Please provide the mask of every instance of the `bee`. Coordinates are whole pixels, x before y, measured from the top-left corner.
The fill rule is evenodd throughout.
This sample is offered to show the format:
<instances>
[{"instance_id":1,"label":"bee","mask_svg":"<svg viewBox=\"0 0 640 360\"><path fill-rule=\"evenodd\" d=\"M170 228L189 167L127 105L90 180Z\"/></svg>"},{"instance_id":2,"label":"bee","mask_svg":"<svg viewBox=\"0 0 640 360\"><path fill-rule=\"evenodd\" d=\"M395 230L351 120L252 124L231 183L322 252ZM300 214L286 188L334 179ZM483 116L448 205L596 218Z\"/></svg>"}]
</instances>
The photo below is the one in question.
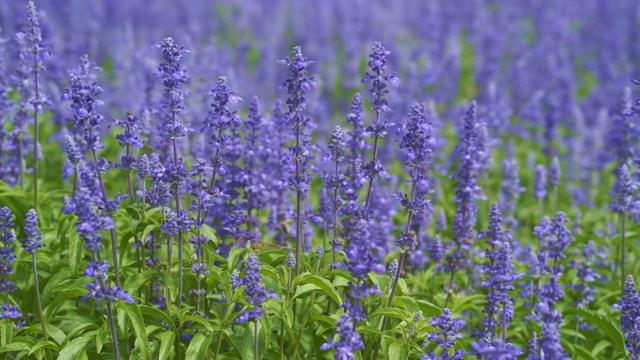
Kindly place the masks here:
<instances>
[{"instance_id":1,"label":"bee","mask_svg":"<svg viewBox=\"0 0 640 360\"><path fill-rule=\"evenodd\" d=\"M266 247L279 248L283 247L283 245L276 244L272 243L268 243L253 241L251 241L248 245L251 249L256 250Z\"/></svg>"}]
</instances>

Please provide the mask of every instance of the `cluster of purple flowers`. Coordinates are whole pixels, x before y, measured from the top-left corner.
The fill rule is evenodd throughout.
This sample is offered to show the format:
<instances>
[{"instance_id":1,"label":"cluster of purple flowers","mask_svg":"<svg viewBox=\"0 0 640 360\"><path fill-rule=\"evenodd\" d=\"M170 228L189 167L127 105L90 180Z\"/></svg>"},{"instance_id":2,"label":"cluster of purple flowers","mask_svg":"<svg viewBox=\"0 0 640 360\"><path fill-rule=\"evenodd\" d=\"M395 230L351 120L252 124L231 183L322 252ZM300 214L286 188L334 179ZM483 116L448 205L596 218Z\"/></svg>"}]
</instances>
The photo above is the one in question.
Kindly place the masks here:
<instances>
[{"instance_id":1,"label":"cluster of purple flowers","mask_svg":"<svg viewBox=\"0 0 640 360\"><path fill-rule=\"evenodd\" d=\"M262 278L260 274L259 261L258 256L254 253L250 253L246 261L245 276L236 285L245 285L246 301L253 307L248 310L243 310L241 315L235 320L239 323L250 321L259 321L263 316L265 311L262 307L262 305L268 298L279 299L277 295L272 293L272 290L266 291L266 289L262 283Z\"/></svg>"},{"instance_id":2,"label":"cluster of purple flowers","mask_svg":"<svg viewBox=\"0 0 640 360\"><path fill-rule=\"evenodd\" d=\"M623 289L623 295L620 299L619 303L613 307L621 311L621 327L625 334L625 345L629 353L629 358L633 360L638 360L640 357L640 296L636 287L633 276L629 275L626 279L624 288Z\"/></svg>"},{"instance_id":3,"label":"cluster of purple flowers","mask_svg":"<svg viewBox=\"0 0 640 360\"><path fill-rule=\"evenodd\" d=\"M8 278L14 273L14 267L13 262L17 259L12 244L17 238L13 229L15 225L13 221L13 215L11 211L8 207L0 207L0 241L2 244L0 251L0 290L4 295L5 301L0 307L2 311L0 314L0 318L5 319L14 319L22 317L22 313L20 313L16 304L11 304L9 294L16 290L16 283Z\"/></svg>"}]
</instances>

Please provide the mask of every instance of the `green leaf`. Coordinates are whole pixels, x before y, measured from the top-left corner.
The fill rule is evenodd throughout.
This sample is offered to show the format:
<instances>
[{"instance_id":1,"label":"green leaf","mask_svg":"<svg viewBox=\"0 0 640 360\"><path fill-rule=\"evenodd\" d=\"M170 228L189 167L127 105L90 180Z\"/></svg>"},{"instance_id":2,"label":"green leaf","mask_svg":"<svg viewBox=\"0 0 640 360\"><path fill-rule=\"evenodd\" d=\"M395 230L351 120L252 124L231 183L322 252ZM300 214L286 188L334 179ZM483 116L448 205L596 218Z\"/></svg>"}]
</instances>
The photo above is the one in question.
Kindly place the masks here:
<instances>
[{"instance_id":1,"label":"green leaf","mask_svg":"<svg viewBox=\"0 0 640 360\"><path fill-rule=\"evenodd\" d=\"M408 344L404 343L394 342L389 346L388 353L389 360L404 360L408 359L408 355L409 351Z\"/></svg>"},{"instance_id":2,"label":"green leaf","mask_svg":"<svg viewBox=\"0 0 640 360\"><path fill-rule=\"evenodd\" d=\"M124 302L119 302L118 306L126 312L132 324L134 332L136 336L135 345L136 349L139 349L142 359L150 359L150 354L149 345L146 332L144 321L141 314L140 310L136 304L131 304Z\"/></svg>"},{"instance_id":3,"label":"green leaf","mask_svg":"<svg viewBox=\"0 0 640 360\"><path fill-rule=\"evenodd\" d=\"M95 337L98 332L99 331L95 330L87 333L71 341L61 350L57 359L59 360L76 359L78 358L86 345Z\"/></svg>"},{"instance_id":4,"label":"green leaf","mask_svg":"<svg viewBox=\"0 0 640 360\"><path fill-rule=\"evenodd\" d=\"M10 344L13 337L13 329L14 325L13 322L9 321L1 321L0 324L0 344L3 346Z\"/></svg>"},{"instance_id":5,"label":"green leaf","mask_svg":"<svg viewBox=\"0 0 640 360\"><path fill-rule=\"evenodd\" d=\"M371 314L369 315L370 317L383 316L395 317L401 320L405 320L409 318L410 316L404 311L400 309L394 308L382 308L375 311Z\"/></svg>"},{"instance_id":6,"label":"green leaf","mask_svg":"<svg viewBox=\"0 0 640 360\"><path fill-rule=\"evenodd\" d=\"M50 317L54 314L57 307L66 301L72 298L86 295L88 293L87 289L83 288L70 288L58 294L51 302L48 306L45 312L45 317L47 320L47 322L50 322Z\"/></svg>"},{"instance_id":7,"label":"green leaf","mask_svg":"<svg viewBox=\"0 0 640 360\"><path fill-rule=\"evenodd\" d=\"M78 276L79 270L80 265L82 261L83 242L78 235L74 232L69 239L69 268L72 276Z\"/></svg>"},{"instance_id":8,"label":"green leaf","mask_svg":"<svg viewBox=\"0 0 640 360\"><path fill-rule=\"evenodd\" d=\"M204 359L210 342L211 342L211 337L202 333L197 333L191 341L188 348L186 352L185 359Z\"/></svg>"},{"instance_id":9,"label":"green leaf","mask_svg":"<svg viewBox=\"0 0 640 360\"><path fill-rule=\"evenodd\" d=\"M178 331L174 323L168 316L166 313L154 307L143 305L139 307L139 309L142 315L146 315L150 317L155 320L158 319L169 325L173 331Z\"/></svg>"},{"instance_id":10,"label":"green leaf","mask_svg":"<svg viewBox=\"0 0 640 360\"><path fill-rule=\"evenodd\" d=\"M167 331L162 335L160 348L159 352L159 356L158 360L164 360L168 358L171 353L176 334L172 331Z\"/></svg>"},{"instance_id":11,"label":"green leaf","mask_svg":"<svg viewBox=\"0 0 640 360\"><path fill-rule=\"evenodd\" d=\"M301 281L299 286L296 288L296 292L293 298L296 298L301 295L307 292L311 291L320 290L324 294L328 296L340 306L342 305L342 299L336 290L331 283L327 279L314 275L310 275Z\"/></svg>"},{"instance_id":12,"label":"green leaf","mask_svg":"<svg viewBox=\"0 0 640 360\"><path fill-rule=\"evenodd\" d=\"M42 303L47 304L50 296L53 291L60 287L59 284L64 281L71 277L70 270L64 269L52 276L47 283L44 288L41 295Z\"/></svg>"},{"instance_id":13,"label":"green leaf","mask_svg":"<svg viewBox=\"0 0 640 360\"><path fill-rule=\"evenodd\" d=\"M51 341L43 341L45 340L38 342L36 345L31 348L28 354L28 356L30 356L40 349L48 348L53 349L57 352L59 350L57 344Z\"/></svg>"},{"instance_id":14,"label":"green leaf","mask_svg":"<svg viewBox=\"0 0 640 360\"><path fill-rule=\"evenodd\" d=\"M583 308L574 308L563 311L563 315L565 318L571 315L578 315L588 322L592 325L595 326L608 335L621 353L627 355L626 349L624 343L624 336L617 324L618 321L611 317L595 311Z\"/></svg>"},{"instance_id":15,"label":"green leaf","mask_svg":"<svg viewBox=\"0 0 640 360\"><path fill-rule=\"evenodd\" d=\"M422 311L424 316L440 316L442 312L442 309L431 303L423 300L416 300L416 302L420 310L421 311Z\"/></svg>"},{"instance_id":16,"label":"green leaf","mask_svg":"<svg viewBox=\"0 0 640 360\"><path fill-rule=\"evenodd\" d=\"M250 322L246 328L243 334L243 344L241 350L241 356L243 360L257 360L254 356L254 337L255 339L254 333L255 329L254 328L254 323Z\"/></svg>"},{"instance_id":17,"label":"green leaf","mask_svg":"<svg viewBox=\"0 0 640 360\"><path fill-rule=\"evenodd\" d=\"M127 291L131 294L137 293L140 287L158 276L157 270L147 270L140 273L136 273L133 275L126 279L123 289Z\"/></svg>"},{"instance_id":18,"label":"green leaf","mask_svg":"<svg viewBox=\"0 0 640 360\"><path fill-rule=\"evenodd\" d=\"M14 352L19 351L28 351L32 348L30 346L24 343L15 342L13 343L8 344L1 346L0 347L0 353Z\"/></svg>"},{"instance_id":19,"label":"green leaf","mask_svg":"<svg viewBox=\"0 0 640 360\"><path fill-rule=\"evenodd\" d=\"M190 321L192 321L200 324L204 326L206 330L213 333L214 329L210 322L203 318L204 317L196 316L186 316L184 319L185 322Z\"/></svg>"}]
</instances>

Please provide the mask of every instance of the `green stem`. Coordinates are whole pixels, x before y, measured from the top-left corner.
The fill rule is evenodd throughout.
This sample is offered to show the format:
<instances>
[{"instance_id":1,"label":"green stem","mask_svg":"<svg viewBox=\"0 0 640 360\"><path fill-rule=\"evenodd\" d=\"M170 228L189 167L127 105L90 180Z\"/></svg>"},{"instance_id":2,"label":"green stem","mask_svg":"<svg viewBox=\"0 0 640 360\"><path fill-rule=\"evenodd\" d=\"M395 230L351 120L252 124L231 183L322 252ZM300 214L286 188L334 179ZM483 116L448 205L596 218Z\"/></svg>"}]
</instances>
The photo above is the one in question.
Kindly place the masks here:
<instances>
[{"instance_id":1,"label":"green stem","mask_svg":"<svg viewBox=\"0 0 640 360\"><path fill-rule=\"evenodd\" d=\"M306 323L313 308L313 307L315 300L315 293L313 293L309 301L308 307L303 318L303 320L301 324L300 333L295 343L293 353L292 351L293 356L293 360L297 359L297 354L301 338L302 338Z\"/></svg>"},{"instance_id":2,"label":"green stem","mask_svg":"<svg viewBox=\"0 0 640 360\"><path fill-rule=\"evenodd\" d=\"M622 220L621 227L621 254L620 259L621 279L621 292L624 288L625 280L625 271L626 239L626 212L622 212L621 217L622 217L621 222Z\"/></svg>"},{"instance_id":3,"label":"green stem","mask_svg":"<svg viewBox=\"0 0 640 360\"><path fill-rule=\"evenodd\" d=\"M259 359L259 336L258 321L254 321L254 359L257 360Z\"/></svg>"}]
</instances>

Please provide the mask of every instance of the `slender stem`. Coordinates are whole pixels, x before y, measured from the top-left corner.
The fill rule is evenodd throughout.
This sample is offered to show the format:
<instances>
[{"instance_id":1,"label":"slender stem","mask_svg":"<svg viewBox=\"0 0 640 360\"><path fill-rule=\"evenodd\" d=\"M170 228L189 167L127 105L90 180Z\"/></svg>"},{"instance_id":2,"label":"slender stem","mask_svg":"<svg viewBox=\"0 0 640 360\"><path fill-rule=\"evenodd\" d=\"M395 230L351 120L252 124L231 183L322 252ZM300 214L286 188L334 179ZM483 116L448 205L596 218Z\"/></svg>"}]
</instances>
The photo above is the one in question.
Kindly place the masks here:
<instances>
[{"instance_id":1,"label":"slender stem","mask_svg":"<svg viewBox=\"0 0 640 360\"><path fill-rule=\"evenodd\" d=\"M115 223L114 226L110 229L110 233L112 249L112 253L114 265L115 279L116 286L120 286L120 276L118 261L118 255L117 240L115 228ZM108 203L108 198L106 190L102 176L100 170L98 170L96 175L98 179L100 188L102 195L103 200L105 207ZM95 165L99 164L98 163L97 155L95 149L92 149L92 153Z\"/></svg>"},{"instance_id":2,"label":"slender stem","mask_svg":"<svg viewBox=\"0 0 640 360\"><path fill-rule=\"evenodd\" d=\"M331 227L332 235L332 252L333 260L332 267L337 261L337 257L336 253L337 249L337 241L338 223L337 217L338 209L337 207L338 187L334 187L332 206L333 213L332 216L332 223ZM331 308L332 300L331 298L327 296L327 314L330 313ZM334 170L334 174L337 179L338 171L338 167L339 163L335 162ZM334 278L332 275L331 282Z\"/></svg>"},{"instance_id":3,"label":"slender stem","mask_svg":"<svg viewBox=\"0 0 640 360\"><path fill-rule=\"evenodd\" d=\"M134 232L134 239L136 247L136 256L137 268L139 274L142 270L142 265L140 247L142 244L138 238L137 232ZM127 171L127 179L129 196L131 205L135 204L132 180L130 171ZM126 145L126 152L127 158L130 154L130 147ZM137 216L133 217L137 218Z\"/></svg>"},{"instance_id":4,"label":"slender stem","mask_svg":"<svg viewBox=\"0 0 640 360\"><path fill-rule=\"evenodd\" d=\"M621 280L621 292L624 288L625 280L625 271L626 239L626 212L622 212L621 215L621 254L620 258Z\"/></svg>"},{"instance_id":5,"label":"slender stem","mask_svg":"<svg viewBox=\"0 0 640 360\"><path fill-rule=\"evenodd\" d=\"M45 317L43 315L43 311L40 292L39 287L39 283L37 266L35 250L32 253L32 261L33 267L34 281L38 311L45 341L48 341L48 335ZM48 356L51 357L50 351Z\"/></svg>"},{"instance_id":6,"label":"slender stem","mask_svg":"<svg viewBox=\"0 0 640 360\"><path fill-rule=\"evenodd\" d=\"M374 179L375 177L373 173L369 179L366 198L364 207L367 208L369 207L372 195L372 191ZM375 165L377 161L377 157L379 144L379 137L377 133L374 135L374 143L372 163ZM376 110L376 117L375 122L377 126L379 124L380 112Z\"/></svg>"},{"instance_id":7,"label":"slender stem","mask_svg":"<svg viewBox=\"0 0 640 360\"><path fill-rule=\"evenodd\" d=\"M259 359L259 336L258 321L254 321L254 359L257 360Z\"/></svg>"},{"instance_id":8,"label":"slender stem","mask_svg":"<svg viewBox=\"0 0 640 360\"><path fill-rule=\"evenodd\" d=\"M111 302L107 302L106 307L107 305L107 311L110 330L114 349L114 355L116 360L119 360L120 356L119 357L119 352L117 336L114 318Z\"/></svg>"},{"instance_id":9,"label":"slender stem","mask_svg":"<svg viewBox=\"0 0 640 360\"><path fill-rule=\"evenodd\" d=\"M281 337L280 342L280 346L281 358L285 357L284 356L284 319L286 312L285 314L284 306L282 309L281 327L280 330ZM291 286L292 278L292 273L289 269L287 288L285 303L285 307L288 304Z\"/></svg>"},{"instance_id":10,"label":"slender stem","mask_svg":"<svg viewBox=\"0 0 640 360\"><path fill-rule=\"evenodd\" d=\"M24 154L23 135L22 133L18 135L19 147L18 145L19 167L19 181L21 190L24 190Z\"/></svg>"},{"instance_id":11,"label":"slender stem","mask_svg":"<svg viewBox=\"0 0 640 360\"><path fill-rule=\"evenodd\" d=\"M181 309L182 300L183 282L183 243L182 232L178 230L177 238L178 236L178 259L179 263L178 276L178 288L177 305L178 309ZM181 216L181 210L179 182L174 185L175 187L174 191L174 195L176 206L176 210L177 216ZM174 165L177 172L179 163L178 160L178 155L177 140L174 133L172 140L174 160ZM172 124L175 129L175 112L172 112Z\"/></svg>"},{"instance_id":12,"label":"slender stem","mask_svg":"<svg viewBox=\"0 0 640 360\"><path fill-rule=\"evenodd\" d=\"M432 286L431 303L434 303L434 299L436 291L437 285L437 263L438 265L437 261L434 265L433 283Z\"/></svg>"},{"instance_id":13,"label":"slender stem","mask_svg":"<svg viewBox=\"0 0 640 360\"><path fill-rule=\"evenodd\" d=\"M298 350L305 326L312 311L315 300L315 293L313 293L309 301L307 310L304 315L303 320L301 324L300 333L295 342L294 348L292 353L293 355L293 360L297 359L297 354Z\"/></svg>"},{"instance_id":14,"label":"slender stem","mask_svg":"<svg viewBox=\"0 0 640 360\"><path fill-rule=\"evenodd\" d=\"M457 269L457 265L454 265L454 268L451 269L451 274L448 285L447 292L447 297L445 301L445 308L449 306L448 305L451 299L452 295L452 288L454 280L455 273Z\"/></svg>"},{"instance_id":15,"label":"slender stem","mask_svg":"<svg viewBox=\"0 0 640 360\"><path fill-rule=\"evenodd\" d=\"M38 126L38 108L37 103L39 100L39 88L38 75L37 54L34 54L34 84L35 92L34 115L34 127L33 146L34 186L34 203L33 208L38 212L38 170L39 166L38 161L38 139L39 135Z\"/></svg>"},{"instance_id":16,"label":"slender stem","mask_svg":"<svg viewBox=\"0 0 640 360\"><path fill-rule=\"evenodd\" d=\"M543 215L543 200L542 198L538 198L538 218L541 219Z\"/></svg>"},{"instance_id":17,"label":"slender stem","mask_svg":"<svg viewBox=\"0 0 640 360\"><path fill-rule=\"evenodd\" d=\"M554 194L554 211L557 212L558 210L558 204L559 200L558 193L558 186L556 185L553 190Z\"/></svg>"},{"instance_id":18,"label":"slender stem","mask_svg":"<svg viewBox=\"0 0 640 360\"><path fill-rule=\"evenodd\" d=\"M302 209L302 192L299 188L296 192L296 258L295 273L298 277L300 270L300 255L302 247L303 238L302 221L303 212ZM298 185L300 181L300 173L301 169L300 158L296 154L295 159L295 178ZM300 145L300 128L296 126L296 149L299 149Z\"/></svg>"}]
</instances>

